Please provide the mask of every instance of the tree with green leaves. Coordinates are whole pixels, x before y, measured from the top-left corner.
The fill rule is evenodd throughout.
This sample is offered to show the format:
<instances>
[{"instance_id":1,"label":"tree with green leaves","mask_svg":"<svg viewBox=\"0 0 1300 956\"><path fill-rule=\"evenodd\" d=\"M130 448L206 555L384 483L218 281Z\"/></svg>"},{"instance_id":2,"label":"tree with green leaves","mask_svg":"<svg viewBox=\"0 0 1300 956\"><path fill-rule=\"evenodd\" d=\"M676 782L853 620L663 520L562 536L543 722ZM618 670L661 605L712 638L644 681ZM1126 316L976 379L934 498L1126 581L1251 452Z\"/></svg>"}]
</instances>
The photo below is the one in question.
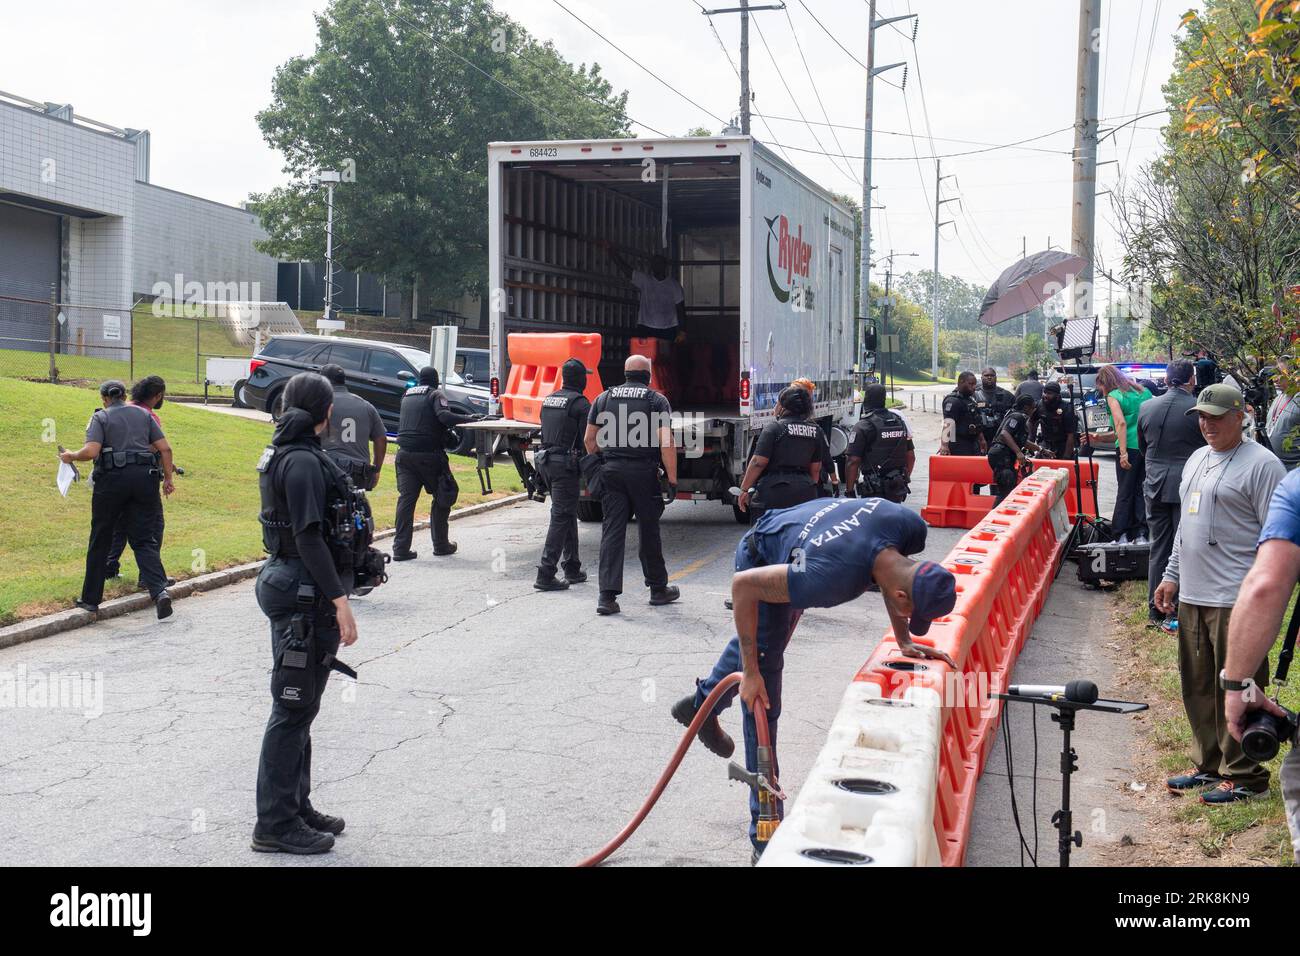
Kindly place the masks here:
<instances>
[{"instance_id":1,"label":"tree with green leaves","mask_svg":"<svg viewBox=\"0 0 1300 956\"><path fill-rule=\"evenodd\" d=\"M1173 74L1164 91L1174 119L1165 131L1165 151L1115 203L1125 247L1124 272L1128 284L1149 287L1154 308L1140 345L1166 341L1176 350L1208 349L1242 381L1294 348L1300 309L1289 289L1300 281L1300 169L1295 158L1300 135L1296 41L1300 36L1300 4L1275 0L1213 0L1203 12L1191 11L1183 17Z\"/></svg>"},{"instance_id":2,"label":"tree with green leaves","mask_svg":"<svg viewBox=\"0 0 1300 956\"><path fill-rule=\"evenodd\" d=\"M402 288L402 317L410 323L414 290L426 302L487 293L487 144L492 141L620 137L629 135L625 93L615 94L597 66L573 65L484 0L332 0L317 20L317 46L311 55L292 58L275 72L271 104L257 116L266 141L284 155L289 184L250 198L269 236L259 247L269 254L288 259L320 259L324 251L324 194L310 180L320 170L341 170L344 181L335 191L336 259L346 268L383 274Z\"/></svg>"}]
</instances>

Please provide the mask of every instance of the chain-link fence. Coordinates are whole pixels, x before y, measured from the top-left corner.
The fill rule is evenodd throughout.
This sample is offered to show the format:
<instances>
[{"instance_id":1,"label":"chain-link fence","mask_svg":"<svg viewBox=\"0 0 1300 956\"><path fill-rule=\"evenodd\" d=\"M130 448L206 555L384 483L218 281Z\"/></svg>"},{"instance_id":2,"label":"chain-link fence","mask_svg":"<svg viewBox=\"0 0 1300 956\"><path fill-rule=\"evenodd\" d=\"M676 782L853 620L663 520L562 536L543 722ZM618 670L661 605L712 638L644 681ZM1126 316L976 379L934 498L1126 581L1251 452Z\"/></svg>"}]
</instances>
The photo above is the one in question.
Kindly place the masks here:
<instances>
[{"instance_id":1,"label":"chain-link fence","mask_svg":"<svg viewBox=\"0 0 1300 956\"><path fill-rule=\"evenodd\" d=\"M0 376L40 381L95 384L111 378L129 382L150 373L162 376L173 395L203 395L209 358L250 358L254 349L247 336L239 336L216 304L173 305L143 302L125 308L0 295ZM344 314L347 327L335 335L382 341L429 351L430 331L400 331L396 320ZM488 348L488 335L474 330L461 330L457 341L462 349ZM304 332L315 333L316 313L298 313ZM208 390L211 395L231 395L230 387L212 385Z\"/></svg>"},{"instance_id":2,"label":"chain-link fence","mask_svg":"<svg viewBox=\"0 0 1300 956\"><path fill-rule=\"evenodd\" d=\"M112 378L130 380L133 376L133 321L131 307L118 305L60 302L52 297L47 301L11 296L0 296L0 375L43 381L101 380Z\"/></svg>"}]
</instances>

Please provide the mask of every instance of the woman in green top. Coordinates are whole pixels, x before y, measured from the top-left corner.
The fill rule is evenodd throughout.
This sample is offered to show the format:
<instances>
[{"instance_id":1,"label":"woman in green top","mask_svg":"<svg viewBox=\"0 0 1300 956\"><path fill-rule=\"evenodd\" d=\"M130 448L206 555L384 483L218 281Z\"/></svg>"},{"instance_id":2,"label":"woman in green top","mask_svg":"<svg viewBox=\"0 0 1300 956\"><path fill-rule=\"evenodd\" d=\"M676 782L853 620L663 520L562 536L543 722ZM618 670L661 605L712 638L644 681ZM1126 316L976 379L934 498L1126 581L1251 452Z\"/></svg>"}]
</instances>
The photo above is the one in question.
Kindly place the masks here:
<instances>
[{"instance_id":1,"label":"woman in green top","mask_svg":"<svg viewBox=\"0 0 1300 956\"><path fill-rule=\"evenodd\" d=\"M1144 487L1144 458L1138 443L1138 411L1142 403L1153 397L1145 387L1136 383L1113 365L1104 365L1097 371L1096 388L1105 396L1113 425L1117 447L1117 474L1118 490L1112 526L1116 539L1122 542L1147 542L1147 533Z\"/></svg>"}]
</instances>

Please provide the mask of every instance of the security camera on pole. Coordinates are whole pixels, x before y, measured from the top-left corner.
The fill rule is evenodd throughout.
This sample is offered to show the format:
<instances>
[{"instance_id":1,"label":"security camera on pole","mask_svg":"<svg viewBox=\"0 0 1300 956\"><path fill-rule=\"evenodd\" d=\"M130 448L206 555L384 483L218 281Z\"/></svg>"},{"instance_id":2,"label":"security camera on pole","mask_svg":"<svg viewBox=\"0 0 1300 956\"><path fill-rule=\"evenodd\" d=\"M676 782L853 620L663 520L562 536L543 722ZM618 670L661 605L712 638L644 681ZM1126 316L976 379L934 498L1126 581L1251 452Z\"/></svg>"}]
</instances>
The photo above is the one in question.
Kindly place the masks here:
<instances>
[{"instance_id":1,"label":"security camera on pole","mask_svg":"<svg viewBox=\"0 0 1300 956\"><path fill-rule=\"evenodd\" d=\"M336 170L323 170L309 181L315 186L325 185L326 189L327 217L326 224L326 234L324 316L317 321L317 328L325 332L345 329L345 323L334 318L334 295L335 285L333 277L333 232L334 190L335 185L343 181L342 173Z\"/></svg>"}]
</instances>

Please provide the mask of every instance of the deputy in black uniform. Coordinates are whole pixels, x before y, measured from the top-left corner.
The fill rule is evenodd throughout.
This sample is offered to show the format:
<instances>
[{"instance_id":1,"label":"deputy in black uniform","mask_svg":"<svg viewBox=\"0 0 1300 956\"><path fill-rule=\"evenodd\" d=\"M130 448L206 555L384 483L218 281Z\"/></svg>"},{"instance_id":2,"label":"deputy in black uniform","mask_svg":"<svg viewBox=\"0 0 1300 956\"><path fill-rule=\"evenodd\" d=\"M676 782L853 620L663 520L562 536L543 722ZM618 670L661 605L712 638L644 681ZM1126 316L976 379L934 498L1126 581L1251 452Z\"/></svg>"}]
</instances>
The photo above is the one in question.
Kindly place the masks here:
<instances>
[{"instance_id":1,"label":"deputy in black uniform","mask_svg":"<svg viewBox=\"0 0 1300 956\"><path fill-rule=\"evenodd\" d=\"M627 524L634 514L639 526L639 556L646 585L650 588L650 605L664 605L679 599L679 588L669 585L658 522L665 506L658 473L661 463L667 477L669 501L676 497L677 461L671 426L671 407L666 397L650 388L651 362L646 356L632 355L625 361L625 383L602 392L591 406L583 442L589 455L598 455L600 464L595 474L602 491L603 524L599 561L599 594L597 613L604 615L620 613L617 596L621 593Z\"/></svg>"},{"instance_id":2,"label":"deputy in black uniform","mask_svg":"<svg viewBox=\"0 0 1300 956\"><path fill-rule=\"evenodd\" d=\"M996 481L996 501L1000 503L1009 495L1018 482L1017 466L1027 464L1025 449L1038 452L1041 448L1030 439L1029 421L1036 405L1029 395L1023 395L1015 400L1014 407L1005 417L988 451L988 459Z\"/></svg>"},{"instance_id":3,"label":"deputy in black uniform","mask_svg":"<svg viewBox=\"0 0 1300 956\"><path fill-rule=\"evenodd\" d=\"M974 396L981 419L981 428L986 444L990 444L996 439L1002 423L1014 406L1015 397L1011 392L997 385L997 374L995 368L987 367L982 371L980 387L976 391Z\"/></svg>"},{"instance_id":4,"label":"deputy in black uniform","mask_svg":"<svg viewBox=\"0 0 1300 956\"><path fill-rule=\"evenodd\" d=\"M334 653L357 640L357 626L346 597L353 583L342 579L326 537L339 480L348 481L321 449L319 434L328 427L333 398L332 385L321 375L305 372L294 375L283 391L285 411L258 466L264 546L270 556L258 576L255 592L260 607L270 620L275 669L272 684L273 704L262 742L256 788L257 819L251 847L260 852L321 853L330 850L345 821L317 811L311 804L311 725L319 710ZM290 659L300 646L307 627L314 629L316 661ZM305 680L280 683L285 666L296 664Z\"/></svg>"},{"instance_id":5,"label":"deputy in black uniform","mask_svg":"<svg viewBox=\"0 0 1300 956\"><path fill-rule=\"evenodd\" d=\"M864 397L864 416L856 425L846 452L847 458L846 488L848 496L881 497L896 503L904 503L909 492L909 483L915 463L914 447L906 422L896 413L885 408L886 390L882 385L867 386ZM859 486L859 473L862 479Z\"/></svg>"},{"instance_id":6,"label":"deputy in black uniform","mask_svg":"<svg viewBox=\"0 0 1300 956\"><path fill-rule=\"evenodd\" d=\"M1061 385L1057 382L1049 382L1043 385L1043 395L1033 422L1033 429L1037 442L1054 459L1061 460L1073 457L1078 435L1078 417L1070 403L1063 401Z\"/></svg>"},{"instance_id":7,"label":"deputy in black uniform","mask_svg":"<svg viewBox=\"0 0 1300 956\"><path fill-rule=\"evenodd\" d=\"M131 388L131 404L147 409L157 421L156 409L164 404L166 387L165 382L159 375L149 375L136 382ZM120 577L120 559L127 545L127 521L124 515L114 531L106 565L106 579ZM158 507L154 534L160 550L165 530L164 508ZM175 583L175 579L168 577L166 583L168 587ZM143 589L144 585L140 582L137 589Z\"/></svg>"},{"instance_id":8,"label":"deputy in black uniform","mask_svg":"<svg viewBox=\"0 0 1300 956\"><path fill-rule=\"evenodd\" d=\"M540 416L542 431L537 465L538 473L548 487L551 498L550 521L534 587L542 591L562 590L588 579L582 570L578 550L577 504L579 497L579 460L583 451L583 438L591 403L583 394L587 383L587 370L579 359L569 359L561 367L562 387L544 399ZM558 580L556 571L562 559L565 578Z\"/></svg>"},{"instance_id":9,"label":"deputy in black uniform","mask_svg":"<svg viewBox=\"0 0 1300 956\"><path fill-rule=\"evenodd\" d=\"M970 456L987 454L987 443L982 432L982 424L974 395L976 388L976 379L974 373L966 370L959 375L956 389L945 397L942 408L944 417L940 438L939 454Z\"/></svg>"},{"instance_id":10,"label":"deputy in black uniform","mask_svg":"<svg viewBox=\"0 0 1300 956\"><path fill-rule=\"evenodd\" d=\"M172 614L172 601L166 589L168 580L160 559L157 537L160 480L163 493L169 495L174 491L172 453L161 428L148 409L125 403L126 387L121 381L111 380L102 384L100 391L104 407L93 414L87 427L85 444L76 452L64 451L59 456L64 463L94 460L91 528L82 595L75 605L95 614L103 597L107 560L117 522L125 520L127 537L139 567L140 578L156 605L157 618L164 619Z\"/></svg>"},{"instance_id":11,"label":"deputy in black uniform","mask_svg":"<svg viewBox=\"0 0 1300 956\"><path fill-rule=\"evenodd\" d=\"M789 385L778 396L774 420L766 424L760 432L754 451L742 479L742 492L736 505L743 511L748 511L753 521L766 511L791 507L816 498L824 460L828 452L827 438L819 424L809 419L812 409L812 397L804 388Z\"/></svg>"},{"instance_id":12,"label":"deputy in black uniform","mask_svg":"<svg viewBox=\"0 0 1300 956\"><path fill-rule=\"evenodd\" d=\"M440 556L454 554L458 546L449 540L449 515L458 495L458 486L452 474L445 449L452 444L447 431L459 424L480 420L482 416L458 414L452 410L445 395L439 388L438 372L433 367L424 367L419 373L419 384L407 390L401 402L398 436L399 453L396 457L396 472L399 495L396 510L393 561L413 560L418 555L411 548L415 507L423 489L434 497L431 512L431 532L434 554Z\"/></svg>"}]
</instances>

